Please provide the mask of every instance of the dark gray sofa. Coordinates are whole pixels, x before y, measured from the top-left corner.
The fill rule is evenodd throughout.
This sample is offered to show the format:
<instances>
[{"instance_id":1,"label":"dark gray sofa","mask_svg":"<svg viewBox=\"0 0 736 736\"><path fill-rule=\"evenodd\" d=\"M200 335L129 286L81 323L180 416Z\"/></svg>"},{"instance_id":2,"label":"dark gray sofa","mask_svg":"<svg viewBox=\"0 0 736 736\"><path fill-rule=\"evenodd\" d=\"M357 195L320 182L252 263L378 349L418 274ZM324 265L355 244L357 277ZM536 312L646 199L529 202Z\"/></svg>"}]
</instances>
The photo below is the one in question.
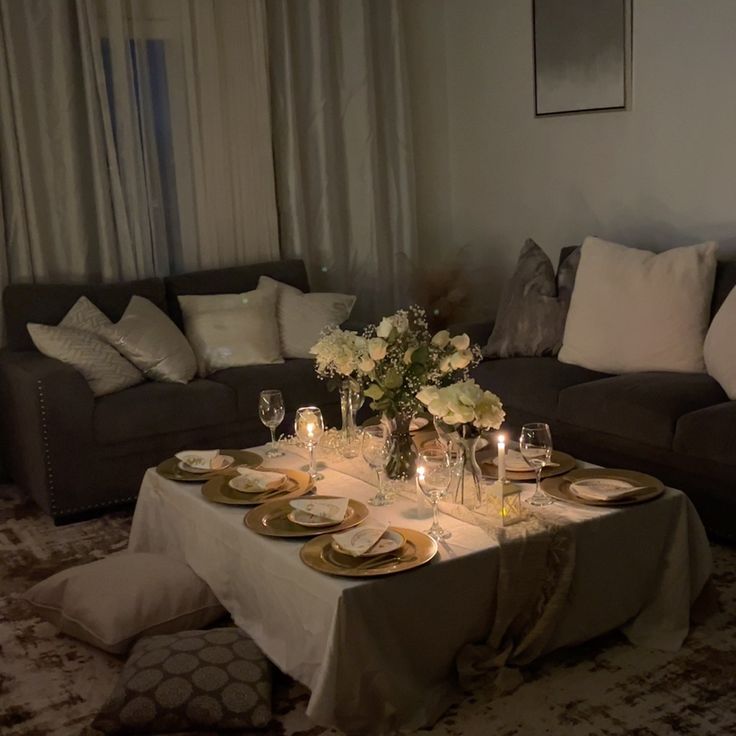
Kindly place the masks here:
<instances>
[{"instance_id":1,"label":"dark gray sofa","mask_svg":"<svg viewBox=\"0 0 736 736\"><path fill-rule=\"evenodd\" d=\"M288 412L280 430L291 433L295 408L308 404L320 405L328 423L339 422L339 397L315 376L313 360L291 358L282 364L227 369L185 385L149 382L115 394L95 398L80 372L35 350L25 327L30 322L57 324L80 296L85 295L115 322L120 318L133 294L145 297L168 313L181 326L177 295L189 294L237 293L254 289L262 273L306 291L310 290L303 262L292 260L186 274L164 279L151 279L115 285L10 285L3 294L8 346L0 353L0 422L4 465L11 478L57 521L64 521L135 501L144 470L183 448L240 448L264 443L270 435L257 416L258 393L264 388L279 388L283 393Z\"/></svg>"},{"instance_id":2,"label":"dark gray sofa","mask_svg":"<svg viewBox=\"0 0 736 736\"><path fill-rule=\"evenodd\" d=\"M475 378L482 386L500 395L507 412L506 426L515 434L526 421L545 421L550 424L556 447L583 459L606 466L636 469L652 474L689 495L710 533L716 537L736 539L736 401L730 401L718 383L707 374L642 373L613 376L562 363L553 357L486 359L474 371ZM736 283L736 262L719 262L711 312L713 316ZM484 345L492 329L490 324L471 326L474 339ZM565 249L561 255L561 263L571 249Z\"/></svg>"}]
</instances>

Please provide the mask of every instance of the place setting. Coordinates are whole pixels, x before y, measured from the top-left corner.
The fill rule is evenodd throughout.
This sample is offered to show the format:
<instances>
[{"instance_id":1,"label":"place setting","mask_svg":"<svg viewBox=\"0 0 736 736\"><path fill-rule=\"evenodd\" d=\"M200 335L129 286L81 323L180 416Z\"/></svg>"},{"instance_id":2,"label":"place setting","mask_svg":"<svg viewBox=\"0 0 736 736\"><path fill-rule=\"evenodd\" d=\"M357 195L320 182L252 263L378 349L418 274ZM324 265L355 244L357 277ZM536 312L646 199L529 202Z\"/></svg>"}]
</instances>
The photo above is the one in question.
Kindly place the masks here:
<instances>
[{"instance_id":1,"label":"place setting","mask_svg":"<svg viewBox=\"0 0 736 736\"><path fill-rule=\"evenodd\" d=\"M564 475L548 478L542 481L542 488L546 494L558 500L580 505L606 507L619 507L646 502L659 497L664 491L664 484L658 479L650 475L636 471L621 469L610 469L592 468L575 470Z\"/></svg>"},{"instance_id":2,"label":"place setting","mask_svg":"<svg viewBox=\"0 0 736 736\"><path fill-rule=\"evenodd\" d=\"M313 490L314 486L309 474L300 470L283 468L262 468L256 469L246 466L236 466L233 472L217 475L206 482L201 489L202 494L207 500L217 503L242 506L253 506L277 499L285 500L304 496Z\"/></svg>"},{"instance_id":3,"label":"place setting","mask_svg":"<svg viewBox=\"0 0 736 736\"><path fill-rule=\"evenodd\" d=\"M252 468L259 467L264 460L257 453L245 450L228 449L216 450L186 450L178 452L173 456L161 462L156 468L157 473L167 479L179 482L188 482L201 483L208 480L219 477L237 467L246 466Z\"/></svg>"}]
</instances>

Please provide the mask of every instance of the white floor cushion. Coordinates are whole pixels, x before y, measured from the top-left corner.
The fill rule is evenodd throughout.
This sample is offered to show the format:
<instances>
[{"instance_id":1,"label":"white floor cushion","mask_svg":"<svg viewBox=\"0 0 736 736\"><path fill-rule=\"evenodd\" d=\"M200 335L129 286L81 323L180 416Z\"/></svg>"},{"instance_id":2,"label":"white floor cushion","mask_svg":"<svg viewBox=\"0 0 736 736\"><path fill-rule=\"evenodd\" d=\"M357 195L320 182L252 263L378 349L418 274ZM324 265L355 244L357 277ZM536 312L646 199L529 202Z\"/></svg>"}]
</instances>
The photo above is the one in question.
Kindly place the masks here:
<instances>
[{"instance_id":1,"label":"white floor cushion","mask_svg":"<svg viewBox=\"0 0 736 736\"><path fill-rule=\"evenodd\" d=\"M717 245L713 242L687 247L676 248L657 254L589 237L584 242L559 357L560 361L608 373L623 373L649 371L704 372L703 344L708 325L715 273Z\"/></svg>"}]
</instances>

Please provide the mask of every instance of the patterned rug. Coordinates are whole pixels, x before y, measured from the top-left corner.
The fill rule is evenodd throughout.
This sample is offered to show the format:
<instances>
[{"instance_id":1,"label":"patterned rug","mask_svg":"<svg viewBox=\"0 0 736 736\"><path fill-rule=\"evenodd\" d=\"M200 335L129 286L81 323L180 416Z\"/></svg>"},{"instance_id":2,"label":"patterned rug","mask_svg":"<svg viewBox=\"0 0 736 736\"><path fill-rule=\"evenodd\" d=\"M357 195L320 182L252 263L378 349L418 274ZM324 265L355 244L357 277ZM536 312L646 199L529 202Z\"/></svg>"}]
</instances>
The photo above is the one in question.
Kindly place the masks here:
<instances>
[{"instance_id":1,"label":"patterned rug","mask_svg":"<svg viewBox=\"0 0 736 736\"><path fill-rule=\"evenodd\" d=\"M682 650L674 654L635 649L616 633L545 657L523 671L525 683L511 695L491 699L480 692L472 694L445 716L434 728L420 733L438 736L521 736L541 734L667 736L674 734L698 736L736 734L736 549L715 545L715 585L721 602L720 611L694 627ZM92 561L125 547L131 515L119 513L63 527L54 527L51 521L9 487L0 487L0 735L5 736L66 736L82 732L112 690L123 661L69 638L57 635L51 626L34 617L19 596L31 585L68 566ZM316 736L338 733L309 723L304 711L309 692L285 676L277 676L275 687L274 721L264 733L285 736Z\"/></svg>"}]
</instances>

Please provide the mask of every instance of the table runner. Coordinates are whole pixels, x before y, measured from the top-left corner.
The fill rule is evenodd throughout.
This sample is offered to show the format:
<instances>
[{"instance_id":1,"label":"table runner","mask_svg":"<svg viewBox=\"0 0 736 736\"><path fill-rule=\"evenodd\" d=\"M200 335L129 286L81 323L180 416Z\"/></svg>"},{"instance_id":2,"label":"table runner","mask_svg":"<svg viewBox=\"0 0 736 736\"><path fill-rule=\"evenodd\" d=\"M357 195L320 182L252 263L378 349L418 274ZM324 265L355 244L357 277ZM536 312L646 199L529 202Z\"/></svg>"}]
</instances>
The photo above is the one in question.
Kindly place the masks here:
<instances>
[{"instance_id":1,"label":"table runner","mask_svg":"<svg viewBox=\"0 0 736 736\"><path fill-rule=\"evenodd\" d=\"M431 564L405 574L366 581L332 578L305 568L298 558L299 542L262 538L242 527L243 509L219 506L203 500L198 486L170 483L149 470L144 479L131 533L130 549L162 552L183 559L207 582L240 627L252 635L271 660L313 690L306 713L317 723L364 733L385 732L397 727L415 728L432 723L457 696L452 674L457 653L466 645L487 642L489 649L470 649L471 677L483 672L488 656L505 650L504 626L493 627L498 611L499 587L514 591L515 577L498 578L506 545L499 547L498 536L524 534L526 524L489 534L486 530L444 515L442 523L454 533ZM688 500L680 492L668 491L660 499L625 511L578 508L557 504L544 510L542 521L571 529L576 547L573 570L558 622L545 636L520 637L507 660L511 664L622 626L633 641L678 647L687 630L689 605L709 574L710 555L702 528ZM376 489L331 467L317 486L320 493L344 493L366 501ZM376 516L396 525L422 529L430 522L417 518L415 503L402 497L391 506L373 510ZM273 463L296 468L305 461L291 452ZM523 632L524 621L512 621Z\"/></svg>"}]
</instances>

